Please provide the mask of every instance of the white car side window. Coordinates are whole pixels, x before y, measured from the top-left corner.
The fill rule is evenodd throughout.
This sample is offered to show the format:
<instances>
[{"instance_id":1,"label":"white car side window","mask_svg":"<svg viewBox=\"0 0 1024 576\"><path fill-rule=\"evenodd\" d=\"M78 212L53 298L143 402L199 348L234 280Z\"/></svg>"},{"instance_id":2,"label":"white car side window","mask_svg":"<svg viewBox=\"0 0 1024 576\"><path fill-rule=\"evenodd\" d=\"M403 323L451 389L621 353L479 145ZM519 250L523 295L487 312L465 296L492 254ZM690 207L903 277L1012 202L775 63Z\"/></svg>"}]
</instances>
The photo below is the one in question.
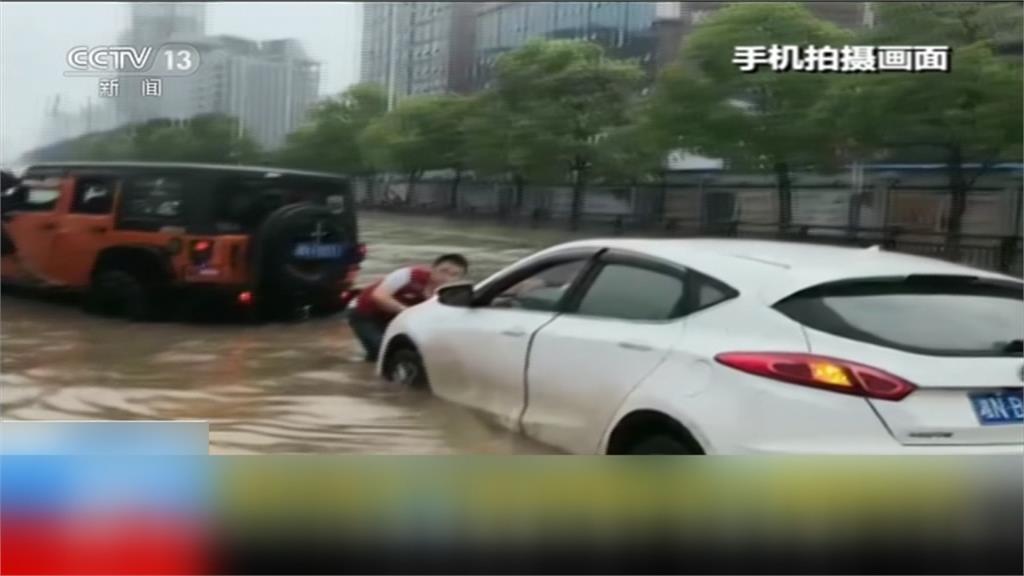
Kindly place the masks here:
<instances>
[{"instance_id":1,"label":"white car side window","mask_svg":"<svg viewBox=\"0 0 1024 576\"><path fill-rule=\"evenodd\" d=\"M580 302L577 313L582 315L631 320L653 321L668 320L675 316L684 295L684 281L678 277L643 268L619 264L608 264L600 272Z\"/></svg>"},{"instance_id":2,"label":"white car side window","mask_svg":"<svg viewBox=\"0 0 1024 576\"><path fill-rule=\"evenodd\" d=\"M506 289L492 300L491 306L499 308L518 308L532 310L553 310L584 267L587 259L582 259L551 266L521 281Z\"/></svg>"}]
</instances>

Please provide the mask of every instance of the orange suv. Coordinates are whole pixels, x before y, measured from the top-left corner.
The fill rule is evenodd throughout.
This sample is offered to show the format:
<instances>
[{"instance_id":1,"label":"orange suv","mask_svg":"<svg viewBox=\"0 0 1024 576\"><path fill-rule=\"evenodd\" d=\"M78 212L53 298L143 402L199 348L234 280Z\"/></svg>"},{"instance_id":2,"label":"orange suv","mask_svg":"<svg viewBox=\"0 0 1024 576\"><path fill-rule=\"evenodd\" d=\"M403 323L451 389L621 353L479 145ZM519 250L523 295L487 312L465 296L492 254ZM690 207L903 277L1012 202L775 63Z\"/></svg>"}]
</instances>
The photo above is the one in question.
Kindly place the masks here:
<instances>
[{"instance_id":1,"label":"orange suv","mask_svg":"<svg viewBox=\"0 0 1024 576\"><path fill-rule=\"evenodd\" d=\"M141 321L198 301L226 302L259 315L301 311L333 312L345 308L366 249L357 239L355 204L348 179L336 175L264 168L162 163L57 163L32 165L24 173L19 184L4 192L2 204L4 247L0 277L5 284L74 290L84 293L87 310Z\"/></svg>"}]
</instances>

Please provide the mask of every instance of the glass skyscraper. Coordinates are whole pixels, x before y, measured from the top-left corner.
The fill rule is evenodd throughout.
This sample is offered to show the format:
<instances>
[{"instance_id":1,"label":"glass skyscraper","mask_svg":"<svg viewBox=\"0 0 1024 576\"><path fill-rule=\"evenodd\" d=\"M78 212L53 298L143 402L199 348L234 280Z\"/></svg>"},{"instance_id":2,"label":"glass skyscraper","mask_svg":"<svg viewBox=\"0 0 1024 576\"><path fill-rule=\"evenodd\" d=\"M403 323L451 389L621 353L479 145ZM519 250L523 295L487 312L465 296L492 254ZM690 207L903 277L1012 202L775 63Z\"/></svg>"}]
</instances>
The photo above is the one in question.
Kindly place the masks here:
<instances>
[{"instance_id":1,"label":"glass skyscraper","mask_svg":"<svg viewBox=\"0 0 1024 576\"><path fill-rule=\"evenodd\" d=\"M655 22L656 2L493 2L484 4L478 9L475 32L475 47L472 77L474 88L482 88L490 79L495 61L500 54L513 50L536 38L588 40L600 44L614 57L634 60L648 71L653 72L656 44Z\"/></svg>"}]
</instances>

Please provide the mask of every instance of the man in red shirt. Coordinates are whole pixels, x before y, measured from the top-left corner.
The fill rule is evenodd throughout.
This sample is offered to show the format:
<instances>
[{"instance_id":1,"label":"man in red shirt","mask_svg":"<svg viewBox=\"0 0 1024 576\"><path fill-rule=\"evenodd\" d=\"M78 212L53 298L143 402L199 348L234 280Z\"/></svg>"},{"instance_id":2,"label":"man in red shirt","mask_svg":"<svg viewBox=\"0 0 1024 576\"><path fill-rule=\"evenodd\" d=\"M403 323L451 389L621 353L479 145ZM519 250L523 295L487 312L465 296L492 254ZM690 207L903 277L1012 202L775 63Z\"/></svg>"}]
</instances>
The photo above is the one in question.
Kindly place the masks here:
<instances>
[{"instance_id":1,"label":"man in red shirt","mask_svg":"<svg viewBox=\"0 0 1024 576\"><path fill-rule=\"evenodd\" d=\"M353 309L349 315L349 324L366 351L366 361L376 361L385 331L391 320L407 308L429 299L440 286L460 280L465 277L468 270L468 261L461 254L446 254L437 258L431 266L411 266L399 269L364 289L357 298Z\"/></svg>"}]
</instances>

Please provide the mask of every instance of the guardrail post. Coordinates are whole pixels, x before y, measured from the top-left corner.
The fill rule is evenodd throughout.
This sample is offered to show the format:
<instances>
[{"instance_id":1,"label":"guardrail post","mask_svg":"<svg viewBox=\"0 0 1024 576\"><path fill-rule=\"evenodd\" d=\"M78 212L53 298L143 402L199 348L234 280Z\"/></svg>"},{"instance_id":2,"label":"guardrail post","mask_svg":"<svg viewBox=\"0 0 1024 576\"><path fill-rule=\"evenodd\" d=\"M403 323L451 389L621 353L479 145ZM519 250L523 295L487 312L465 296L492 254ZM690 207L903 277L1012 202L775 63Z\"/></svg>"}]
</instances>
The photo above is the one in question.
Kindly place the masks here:
<instances>
[{"instance_id":1,"label":"guardrail post","mask_svg":"<svg viewBox=\"0 0 1024 576\"><path fill-rule=\"evenodd\" d=\"M1007 273L1012 271L1014 259L1021 257L1016 254L1018 241L1016 237L1010 236L1001 239L999 250L999 254L998 261L999 271Z\"/></svg>"},{"instance_id":2,"label":"guardrail post","mask_svg":"<svg viewBox=\"0 0 1024 576\"><path fill-rule=\"evenodd\" d=\"M898 234L902 231L897 227L883 229L882 247L888 250L894 250L896 247Z\"/></svg>"},{"instance_id":3,"label":"guardrail post","mask_svg":"<svg viewBox=\"0 0 1024 576\"><path fill-rule=\"evenodd\" d=\"M536 206L531 213L531 227L536 228L538 227L542 218L542 209Z\"/></svg>"}]
</instances>

